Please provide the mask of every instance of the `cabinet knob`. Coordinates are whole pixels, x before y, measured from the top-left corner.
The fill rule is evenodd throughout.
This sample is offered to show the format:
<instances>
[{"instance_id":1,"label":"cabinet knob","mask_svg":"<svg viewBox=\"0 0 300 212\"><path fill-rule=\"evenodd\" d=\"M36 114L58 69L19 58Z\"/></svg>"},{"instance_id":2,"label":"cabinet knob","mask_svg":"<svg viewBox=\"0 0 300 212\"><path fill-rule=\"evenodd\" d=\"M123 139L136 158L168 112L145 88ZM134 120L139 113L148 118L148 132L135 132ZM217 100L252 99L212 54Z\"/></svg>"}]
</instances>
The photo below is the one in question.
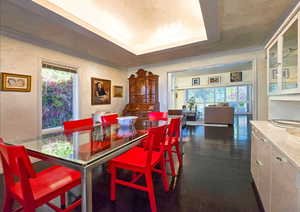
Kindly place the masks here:
<instances>
[{"instance_id":1,"label":"cabinet knob","mask_svg":"<svg viewBox=\"0 0 300 212\"><path fill-rule=\"evenodd\" d=\"M256 164L260 166L263 166L263 163L261 161L257 160L256 159Z\"/></svg>"},{"instance_id":2,"label":"cabinet knob","mask_svg":"<svg viewBox=\"0 0 300 212\"><path fill-rule=\"evenodd\" d=\"M281 162L287 162L287 159L285 158L281 158L283 157L276 156L276 159Z\"/></svg>"}]
</instances>

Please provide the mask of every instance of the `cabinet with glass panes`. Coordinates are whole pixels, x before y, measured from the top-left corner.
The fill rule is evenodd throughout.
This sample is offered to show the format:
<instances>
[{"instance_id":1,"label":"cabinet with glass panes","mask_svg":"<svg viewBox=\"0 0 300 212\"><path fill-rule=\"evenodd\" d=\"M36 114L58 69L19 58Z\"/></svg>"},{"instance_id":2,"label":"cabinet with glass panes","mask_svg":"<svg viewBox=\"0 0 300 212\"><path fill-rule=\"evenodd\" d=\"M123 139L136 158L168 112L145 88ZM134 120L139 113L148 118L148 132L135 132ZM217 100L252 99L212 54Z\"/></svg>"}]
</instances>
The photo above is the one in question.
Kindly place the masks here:
<instances>
[{"instance_id":1,"label":"cabinet with glass panes","mask_svg":"<svg viewBox=\"0 0 300 212\"><path fill-rule=\"evenodd\" d=\"M266 47L267 53L268 82L268 91L269 95L300 94L300 67L299 69L300 55L299 49L300 43L300 12L284 24L284 27L280 28L280 33L279 33L273 37Z\"/></svg>"}]
</instances>

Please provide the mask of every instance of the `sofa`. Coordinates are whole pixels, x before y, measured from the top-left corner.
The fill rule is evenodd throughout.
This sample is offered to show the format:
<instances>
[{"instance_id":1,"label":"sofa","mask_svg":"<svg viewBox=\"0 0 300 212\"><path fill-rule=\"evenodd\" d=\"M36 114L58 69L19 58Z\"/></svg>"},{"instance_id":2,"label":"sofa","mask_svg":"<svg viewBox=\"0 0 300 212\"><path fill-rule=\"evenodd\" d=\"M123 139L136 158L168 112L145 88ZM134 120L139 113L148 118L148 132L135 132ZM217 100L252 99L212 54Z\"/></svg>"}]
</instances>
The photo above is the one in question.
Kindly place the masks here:
<instances>
[{"instance_id":1,"label":"sofa","mask_svg":"<svg viewBox=\"0 0 300 212\"><path fill-rule=\"evenodd\" d=\"M207 106L209 107L205 107L204 114L204 123L207 124L225 124L232 125L234 122L234 109L233 107L225 106Z\"/></svg>"}]
</instances>

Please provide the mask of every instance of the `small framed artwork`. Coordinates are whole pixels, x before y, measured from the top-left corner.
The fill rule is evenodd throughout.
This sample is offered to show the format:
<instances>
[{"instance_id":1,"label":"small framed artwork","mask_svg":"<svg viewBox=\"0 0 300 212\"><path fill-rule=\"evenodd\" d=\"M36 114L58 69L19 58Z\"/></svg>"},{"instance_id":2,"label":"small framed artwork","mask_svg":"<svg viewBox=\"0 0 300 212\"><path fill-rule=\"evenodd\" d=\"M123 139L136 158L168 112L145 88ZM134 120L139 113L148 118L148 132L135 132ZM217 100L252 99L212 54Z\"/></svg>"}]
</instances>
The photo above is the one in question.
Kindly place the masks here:
<instances>
[{"instance_id":1,"label":"small framed artwork","mask_svg":"<svg viewBox=\"0 0 300 212\"><path fill-rule=\"evenodd\" d=\"M242 72L231 72L230 75L230 82L241 82L242 80Z\"/></svg>"},{"instance_id":2,"label":"small framed artwork","mask_svg":"<svg viewBox=\"0 0 300 212\"><path fill-rule=\"evenodd\" d=\"M94 105L111 104L111 81L97 78L91 78L91 104Z\"/></svg>"},{"instance_id":3,"label":"small framed artwork","mask_svg":"<svg viewBox=\"0 0 300 212\"><path fill-rule=\"evenodd\" d=\"M198 78L192 78L192 86L196 86L200 85L200 77L196 77Z\"/></svg>"},{"instance_id":4,"label":"small framed artwork","mask_svg":"<svg viewBox=\"0 0 300 212\"><path fill-rule=\"evenodd\" d=\"M208 79L209 84L220 84L221 80L221 78L218 74L217 76L209 76Z\"/></svg>"},{"instance_id":5,"label":"small framed artwork","mask_svg":"<svg viewBox=\"0 0 300 212\"><path fill-rule=\"evenodd\" d=\"M123 97L123 86L113 86L113 97Z\"/></svg>"},{"instance_id":6,"label":"small framed artwork","mask_svg":"<svg viewBox=\"0 0 300 212\"><path fill-rule=\"evenodd\" d=\"M8 73L1 73L1 90L3 91L7 91L26 92L30 92L31 90L31 76L27 75L14 74Z\"/></svg>"}]
</instances>

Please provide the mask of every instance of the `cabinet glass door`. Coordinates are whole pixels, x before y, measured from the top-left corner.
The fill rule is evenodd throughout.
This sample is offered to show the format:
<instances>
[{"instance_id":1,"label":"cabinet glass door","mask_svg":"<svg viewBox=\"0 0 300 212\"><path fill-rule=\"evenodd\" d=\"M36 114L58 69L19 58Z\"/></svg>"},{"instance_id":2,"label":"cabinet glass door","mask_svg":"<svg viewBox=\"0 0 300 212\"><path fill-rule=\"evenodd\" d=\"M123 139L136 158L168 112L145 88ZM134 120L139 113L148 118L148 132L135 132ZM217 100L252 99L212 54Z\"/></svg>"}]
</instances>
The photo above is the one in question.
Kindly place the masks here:
<instances>
[{"instance_id":1,"label":"cabinet glass door","mask_svg":"<svg viewBox=\"0 0 300 212\"><path fill-rule=\"evenodd\" d=\"M283 35L283 45L282 66L282 90L290 89L294 89L298 87L298 22L297 19Z\"/></svg>"},{"instance_id":2,"label":"cabinet glass door","mask_svg":"<svg viewBox=\"0 0 300 212\"><path fill-rule=\"evenodd\" d=\"M278 58L278 44L277 42L269 49L268 56L269 76L269 93L273 93L278 91L279 90L278 81L278 65L279 67Z\"/></svg>"}]
</instances>

